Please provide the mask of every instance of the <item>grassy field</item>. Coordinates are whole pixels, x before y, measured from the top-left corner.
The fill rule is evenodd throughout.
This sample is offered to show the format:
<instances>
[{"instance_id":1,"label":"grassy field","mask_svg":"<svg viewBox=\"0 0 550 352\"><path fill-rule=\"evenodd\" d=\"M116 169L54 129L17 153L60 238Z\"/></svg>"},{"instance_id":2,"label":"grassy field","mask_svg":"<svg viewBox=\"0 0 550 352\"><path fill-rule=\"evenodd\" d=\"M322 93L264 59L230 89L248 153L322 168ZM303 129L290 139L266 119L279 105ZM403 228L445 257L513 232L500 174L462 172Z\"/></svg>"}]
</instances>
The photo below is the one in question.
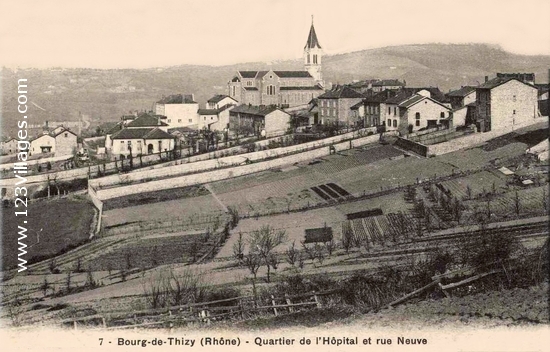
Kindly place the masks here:
<instances>
[{"instance_id":1,"label":"grassy field","mask_svg":"<svg viewBox=\"0 0 550 352\"><path fill-rule=\"evenodd\" d=\"M144 238L127 244L121 247L97 257L83 264L86 269L90 268L92 271L105 270L122 270L136 268L151 268L160 265L189 262L194 254L197 260L209 248L203 234L197 234L195 235L178 235L149 238ZM199 244L193 251L192 247L194 243Z\"/></svg>"},{"instance_id":2,"label":"grassy field","mask_svg":"<svg viewBox=\"0 0 550 352\"><path fill-rule=\"evenodd\" d=\"M90 202L83 200L66 198L57 200L33 202L28 205L28 217L24 218L14 216L15 208L2 208L2 262L4 270L17 266L18 243L18 226L23 226L27 228L27 237L23 242L29 246L27 253L24 257L28 262L39 257L48 257L86 241L90 235L90 227L94 214L93 206ZM38 233L41 241L37 244L37 233ZM27 224L22 223L26 220Z\"/></svg>"},{"instance_id":3,"label":"grassy field","mask_svg":"<svg viewBox=\"0 0 550 352\"><path fill-rule=\"evenodd\" d=\"M184 187L148 192L113 198L105 201L103 210L105 211L113 209L123 208L137 205L157 203L178 199L196 197L209 194L209 192L202 186L192 186L188 187Z\"/></svg>"},{"instance_id":4,"label":"grassy field","mask_svg":"<svg viewBox=\"0 0 550 352\"><path fill-rule=\"evenodd\" d=\"M215 199L211 194L195 197L171 200L157 203L139 205L122 208L108 210L103 213L103 221L105 226L110 226L133 222L144 221L150 221L186 217L192 217L198 215L205 215L211 213L218 213L223 210L220 204Z\"/></svg>"},{"instance_id":5,"label":"grassy field","mask_svg":"<svg viewBox=\"0 0 550 352\"><path fill-rule=\"evenodd\" d=\"M501 176L493 172L487 171L483 171L465 177L442 182L441 183L442 186L451 191L453 197L460 199L468 199L467 190L469 186L471 193L471 197L475 198L479 195L488 192L492 192L493 188L499 193L506 189L506 176Z\"/></svg>"}]
</instances>

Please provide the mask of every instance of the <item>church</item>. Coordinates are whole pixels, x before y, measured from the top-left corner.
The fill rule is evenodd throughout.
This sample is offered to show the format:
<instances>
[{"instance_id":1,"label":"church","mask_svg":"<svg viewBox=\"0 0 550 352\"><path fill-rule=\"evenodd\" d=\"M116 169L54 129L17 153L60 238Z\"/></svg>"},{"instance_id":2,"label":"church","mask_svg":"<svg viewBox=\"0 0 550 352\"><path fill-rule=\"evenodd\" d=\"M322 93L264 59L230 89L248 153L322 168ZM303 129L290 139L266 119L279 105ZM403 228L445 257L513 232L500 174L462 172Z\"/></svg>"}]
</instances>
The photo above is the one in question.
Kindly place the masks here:
<instances>
[{"instance_id":1,"label":"church","mask_svg":"<svg viewBox=\"0 0 550 352\"><path fill-rule=\"evenodd\" d=\"M314 26L312 22L303 55L304 63L304 70L298 71L267 70L263 71L238 71L228 85L230 97L236 100L241 104L252 105L272 105L284 108L305 105L324 92L324 84L322 76L322 49L317 38Z\"/></svg>"}]
</instances>

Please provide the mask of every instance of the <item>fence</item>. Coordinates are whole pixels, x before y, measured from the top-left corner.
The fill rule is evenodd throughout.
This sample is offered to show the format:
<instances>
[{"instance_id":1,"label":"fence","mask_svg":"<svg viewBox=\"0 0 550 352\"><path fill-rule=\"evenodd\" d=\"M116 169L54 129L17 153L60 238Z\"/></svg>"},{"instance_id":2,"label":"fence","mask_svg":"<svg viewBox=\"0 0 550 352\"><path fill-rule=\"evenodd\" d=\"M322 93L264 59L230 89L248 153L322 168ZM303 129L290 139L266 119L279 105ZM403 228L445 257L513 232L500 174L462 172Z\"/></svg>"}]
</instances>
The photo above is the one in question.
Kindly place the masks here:
<instances>
[{"instance_id":1,"label":"fence","mask_svg":"<svg viewBox=\"0 0 550 352\"><path fill-rule=\"evenodd\" d=\"M299 295L276 297L272 295L268 297L258 298L254 296L244 296L207 302L194 303L164 308L149 309L131 312L115 311L104 315L99 314L83 317L66 319L61 321L62 326L78 329L79 324L85 326L97 326L107 329L122 329L144 327L160 327L171 328L177 325L202 324L210 324L217 321L232 319L244 320L255 317L264 312L276 316L292 313L301 309L320 308L324 305L322 298L338 292L334 290L316 293L315 292Z\"/></svg>"},{"instance_id":2,"label":"fence","mask_svg":"<svg viewBox=\"0 0 550 352\"><path fill-rule=\"evenodd\" d=\"M191 230L193 229L204 230L204 228L217 222L220 228L224 227L226 222L229 221L230 216L224 213L220 212L218 213L203 215L197 215L190 217L181 217L155 221L142 221L133 223L123 224L118 226L106 227L103 236L111 236L131 233L142 234L147 231L164 230L168 233Z\"/></svg>"}]
</instances>

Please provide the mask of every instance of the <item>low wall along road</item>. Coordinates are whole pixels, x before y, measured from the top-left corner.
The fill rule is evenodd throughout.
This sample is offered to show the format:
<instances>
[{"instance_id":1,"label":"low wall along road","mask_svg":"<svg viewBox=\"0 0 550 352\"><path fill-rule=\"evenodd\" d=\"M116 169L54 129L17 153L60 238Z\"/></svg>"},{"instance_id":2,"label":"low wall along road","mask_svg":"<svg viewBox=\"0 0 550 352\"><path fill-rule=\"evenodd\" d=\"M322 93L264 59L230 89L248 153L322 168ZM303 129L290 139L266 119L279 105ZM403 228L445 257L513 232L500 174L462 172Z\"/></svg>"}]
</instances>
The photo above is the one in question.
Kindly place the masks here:
<instances>
[{"instance_id":1,"label":"low wall along road","mask_svg":"<svg viewBox=\"0 0 550 352\"><path fill-rule=\"evenodd\" d=\"M211 171L189 175L176 177L117 187L102 189L95 187L98 200L103 200L133 194L187 186L197 185L230 178L254 173L267 170L274 168L305 161L329 155L331 150L326 146L309 151L251 164ZM380 139L378 135L373 135L350 141L340 143L333 146L336 151L340 151L358 147L376 142Z\"/></svg>"}]
</instances>

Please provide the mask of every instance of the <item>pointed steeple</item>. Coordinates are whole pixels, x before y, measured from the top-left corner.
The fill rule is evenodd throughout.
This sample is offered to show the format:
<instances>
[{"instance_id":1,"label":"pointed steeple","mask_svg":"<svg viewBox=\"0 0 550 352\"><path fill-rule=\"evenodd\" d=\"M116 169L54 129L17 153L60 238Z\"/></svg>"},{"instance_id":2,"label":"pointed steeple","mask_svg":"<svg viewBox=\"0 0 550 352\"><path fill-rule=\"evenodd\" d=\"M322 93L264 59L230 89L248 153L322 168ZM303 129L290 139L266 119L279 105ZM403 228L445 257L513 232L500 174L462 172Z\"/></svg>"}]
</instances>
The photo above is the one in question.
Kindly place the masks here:
<instances>
[{"instance_id":1,"label":"pointed steeple","mask_svg":"<svg viewBox=\"0 0 550 352\"><path fill-rule=\"evenodd\" d=\"M310 30L306 44L304 48L305 49L310 49L317 48L321 49L321 47L318 41L314 27L313 20L313 15L312 17L312 22Z\"/></svg>"}]
</instances>

